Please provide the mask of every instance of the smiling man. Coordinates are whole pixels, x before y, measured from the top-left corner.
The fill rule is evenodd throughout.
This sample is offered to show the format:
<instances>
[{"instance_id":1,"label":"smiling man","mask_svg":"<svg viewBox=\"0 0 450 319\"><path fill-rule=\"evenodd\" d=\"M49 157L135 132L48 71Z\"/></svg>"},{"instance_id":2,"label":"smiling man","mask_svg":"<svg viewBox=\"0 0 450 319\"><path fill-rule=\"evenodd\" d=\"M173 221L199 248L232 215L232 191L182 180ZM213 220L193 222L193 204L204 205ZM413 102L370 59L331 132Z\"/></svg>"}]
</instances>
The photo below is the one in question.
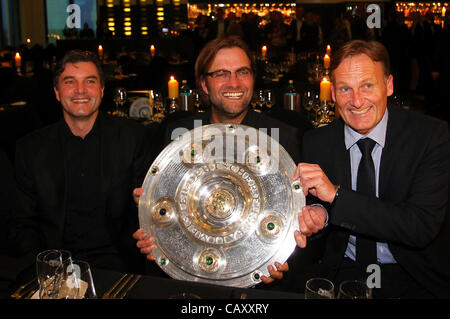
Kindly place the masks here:
<instances>
[{"instance_id":1,"label":"smiling man","mask_svg":"<svg viewBox=\"0 0 450 319\"><path fill-rule=\"evenodd\" d=\"M298 162L301 145L301 137L305 131L311 128L309 122L300 123L295 128L286 124L263 113L257 113L249 107L253 94L256 68L250 51L244 41L238 37L227 37L216 39L206 44L198 56L195 66L196 85L202 96L203 102L209 106L209 112L197 113L179 120L162 124L164 145L155 153L158 153L176 137L174 133L177 129L182 128L190 130L194 128L194 121L203 125L218 123L230 123L247 125L259 129L266 129L269 135L274 132L279 133L279 142L297 163ZM152 237L138 229L133 237L138 240L137 245L150 261L154 259L151 253L155 247ZM283 272L288 270L288 264L275 263L275 266L269 266L269 272L272 278L262 277L263 282L270 283L277 279L283 279ZM143 191L140 187L133 192L137 202Z\"/></svg>"},{"instance_id":2,"label":"smiling man","mask_svg":"<svg viewBox=\"0 0 450 319\"><path fill-rule=\"evenodd\" d=\"M141 185L150 161L144 127L129 120L112 118L98 111L103 97L104 83L101 66L95 54L81 51L69 51L57 66L54 76L54 89L56 97L62 106L63 118L58 122L34 132L18 141L15 162L15 173L18 197L9 231L9 243L12 251L20 255L29 253L33 254L46 249L55 248L71 250L73 258L87 260L93 267L136 272L141 270L141 257L130 235L138 226L137 211L130 194L135 187Z\"/></svg>"},{"instance_id":3,"label":"smiling man","mask_svg":"<svg viewBox=\"0 0 450 319\"><path fill-rule=\"evenodd\" d=\"M393 93L393 79L389 69L389 54L381 43L356 40L347 43L336 52L331 65L332 77L332 96L342 117L328 126L306 133L303 142L303 162L298 165L294 179L300 178L304 192L310 202L321 201L327 209L329 217L328 225L324 229L325 249L320 264L321 276L329 278L337 286L345 280L359 280L367 283L374 291L375 298L415 298L450 297L450 255L447 250L450 235L447 209L450 156L450 144L448 127L445 122L410 111L388 106L387 98ZM311 221L300 226L300 231L295 234L299 247L306 247L305 235L312 229L316 232L323 224Z\"/></svg>"}]
</instances>

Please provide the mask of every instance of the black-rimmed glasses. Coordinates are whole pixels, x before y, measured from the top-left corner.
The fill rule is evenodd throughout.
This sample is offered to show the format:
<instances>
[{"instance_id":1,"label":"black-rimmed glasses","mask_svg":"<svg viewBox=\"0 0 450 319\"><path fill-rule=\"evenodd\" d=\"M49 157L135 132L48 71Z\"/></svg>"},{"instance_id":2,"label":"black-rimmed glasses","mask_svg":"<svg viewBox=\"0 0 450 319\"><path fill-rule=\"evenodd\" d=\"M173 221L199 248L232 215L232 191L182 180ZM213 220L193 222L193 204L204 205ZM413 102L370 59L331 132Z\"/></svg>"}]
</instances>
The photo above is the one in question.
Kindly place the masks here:
<instances>
[{"instance_id":1,"label":"black-rimmed glasses","mask_svg":"<svg viewBox=\"0 0 450 319\"><path fill-rule=\"evenodd\" d=\"M251 78L252 76L252 72L250 68L245 67L237 70L233 72L228 70L219 70L207 73L205 74L207 75L214 79L218 81L228 81L231 77L231 73L235 73L237 79L243 80L247 80Z\"/></svg>"}]
</instances>

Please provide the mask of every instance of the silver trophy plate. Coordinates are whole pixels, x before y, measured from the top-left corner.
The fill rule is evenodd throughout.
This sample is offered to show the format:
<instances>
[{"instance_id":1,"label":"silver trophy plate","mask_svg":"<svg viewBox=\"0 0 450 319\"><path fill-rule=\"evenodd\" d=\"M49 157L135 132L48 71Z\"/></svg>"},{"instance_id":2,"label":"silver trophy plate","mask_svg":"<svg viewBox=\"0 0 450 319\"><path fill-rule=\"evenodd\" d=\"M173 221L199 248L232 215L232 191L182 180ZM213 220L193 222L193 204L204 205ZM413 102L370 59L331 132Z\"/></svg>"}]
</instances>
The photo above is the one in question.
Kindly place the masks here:
<instances>
[{"instance_id":1,"label":"silver trophy plate","mask_svg":"<svg viewBox=\"0 0 450 319\"><path fill-rule=\"evenodd\" d=\"M155 238L156 249L152 253L158 265L172 278L235 287L248 287L260 283L262 275L269 276L267 267L277 262L284 263L295 249L294 231L298 228L297 214L305 204L305 198L298 181L291 181L297 165L278 142L263 131L242 125L228 124L214 124L194 128L175 139L162 151L150 167L143 184L144 191L139 202L139 219L141 228Z\"/></svg>"}]
</instances>

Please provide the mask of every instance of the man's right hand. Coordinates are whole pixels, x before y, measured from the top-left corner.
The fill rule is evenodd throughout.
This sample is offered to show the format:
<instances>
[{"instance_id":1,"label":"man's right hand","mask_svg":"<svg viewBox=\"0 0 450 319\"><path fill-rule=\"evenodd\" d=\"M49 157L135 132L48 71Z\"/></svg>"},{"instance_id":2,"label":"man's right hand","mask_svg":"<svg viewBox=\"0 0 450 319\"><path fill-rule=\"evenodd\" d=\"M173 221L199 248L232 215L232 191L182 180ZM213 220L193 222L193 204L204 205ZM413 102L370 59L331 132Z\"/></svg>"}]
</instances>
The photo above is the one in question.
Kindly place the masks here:
<instances>
[{"instance_id":1,"label":"man's right hand","mask_svg":"<svg viewBox=\"0 0 450 319\"><path fill-rule=\"evenodd\" d=\"M137 205L138 205L140 197L141 197L144 191L143 188L135 188L133 191L133 199L136 204Z\"/></svg>"},{"instance_id":2,"label":"man's right hand","mask_svg":"<svg viewBox=\"0 0 450 319\"><path fill-rule=\"evenodd\" d=\"M153 261L155 260L155 256L151 255L152 251L156 248L156 245L152 243L154 243L154 237L153 237L146 233L140 228L133 234L133 238L137 240L136 246L139 248L141 253L146 255L146 259Z\"/></svg>"}]
</instances>

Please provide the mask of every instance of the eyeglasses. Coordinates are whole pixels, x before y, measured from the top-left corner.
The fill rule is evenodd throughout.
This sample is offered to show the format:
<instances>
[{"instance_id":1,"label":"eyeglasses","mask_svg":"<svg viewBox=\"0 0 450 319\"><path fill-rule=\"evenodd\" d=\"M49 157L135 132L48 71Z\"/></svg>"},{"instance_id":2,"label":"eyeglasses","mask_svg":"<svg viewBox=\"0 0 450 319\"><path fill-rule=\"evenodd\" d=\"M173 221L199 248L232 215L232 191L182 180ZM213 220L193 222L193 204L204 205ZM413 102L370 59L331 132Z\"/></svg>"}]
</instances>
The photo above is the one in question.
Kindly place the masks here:
<instances>
[{"instance_id":1,"label":"eyeglasses","mask_svg":"<svg viewBox=\"0 0 450 319\"><path fill-rule=\"evenodd\" d=\"M247 80L251 78L252 77L252 73L251 69L245 67L237 70L233 72L228 70L219 70L207 73L205 74L211 77L217 81L228 81L231 77L231 73L235 73L237 79L243 80Z\"/></svg>"}]
</instances>

